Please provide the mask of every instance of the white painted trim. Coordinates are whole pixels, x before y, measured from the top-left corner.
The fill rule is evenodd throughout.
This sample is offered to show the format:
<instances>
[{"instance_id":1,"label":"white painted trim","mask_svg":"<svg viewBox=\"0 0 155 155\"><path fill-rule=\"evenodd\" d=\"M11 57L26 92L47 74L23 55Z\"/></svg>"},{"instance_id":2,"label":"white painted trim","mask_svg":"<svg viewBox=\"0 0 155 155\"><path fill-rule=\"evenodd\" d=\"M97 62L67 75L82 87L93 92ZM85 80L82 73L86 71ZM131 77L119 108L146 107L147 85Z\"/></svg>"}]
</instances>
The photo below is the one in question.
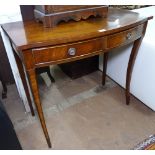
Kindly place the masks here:
<instances>
[{"instance_id":1,"label":"white painted trim","mask_svg":"<svg viewBox=\"0 0 155 155\"><path fill-rule=\"evenodd\" d=\"M26 112L30 112L30 110L26 95L24 89L21 78L19 72L15 59L12 49L9 39L5 33L4 32L2 28L0 26L0 30L4 44L6 51L9 61L11 68L15 81L19 95L24 105Z\"/></svg>"}]
</instances>

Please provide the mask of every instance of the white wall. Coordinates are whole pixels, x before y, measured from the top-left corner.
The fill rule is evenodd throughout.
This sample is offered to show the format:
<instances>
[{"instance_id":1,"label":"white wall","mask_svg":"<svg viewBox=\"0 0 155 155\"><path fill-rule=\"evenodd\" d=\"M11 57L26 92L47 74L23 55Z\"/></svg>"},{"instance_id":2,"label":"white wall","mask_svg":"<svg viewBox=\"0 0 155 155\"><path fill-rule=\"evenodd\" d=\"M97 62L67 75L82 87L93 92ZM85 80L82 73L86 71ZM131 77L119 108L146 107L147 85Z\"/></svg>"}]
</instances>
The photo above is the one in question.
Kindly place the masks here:
<instances>
[{"instance_id":1,"label":"white wall","mask_svg":"<svg viewBox=\"0 0 155 155\"><path fill-rule=\"evenodd\" d=\"M29 112L30 110L27 99L22 83L19 73L16 63L11 47L10 43L8 38L0 27L0 33L1 33L4 44L9 61L15 81L17 88L20 97L23 102L26 112ZM2 24L10 22L21 21L22 19L20 11L20 9L19 5L11 5L3 6L5 5L0 5L0 24Z\"/></svg>"},{"instance_id":2,"label":"white wall","mask_svg":"<svg viewBox=\"0 0 155 155\"><path fill-rule=\"evenodd\" d=\"M22 20L21 13L20 14L20 9L19 5L6 5L8 6L1 4L0 7L0 24L9 22L20 21Z\"/></svg>"},{"instance_id":3,"label":"white wall","mask_svg":"<svg viewBox=\"0 0 155 155\"><path fill-rule=\"evenodd\" d=\"M133 70L133 72L131 80L131 93L134 95L145 104L149 107L155 111L155 93L154 95L155 89L155 46L154 42L155 38L155 19L148 21L148 25L145 37L144 38L141 46L138 53ZM132 44L131 44L124 47L118 48L111 51L107 67L107 75L113 79L122 86L125 87L126 77L126 72L130 53L131 53ZM145 16L150 15L154 15L155 17L155 6L151 7L136 10ZM102 57L100 57L100 62L99 67L101 71L102 69Z\"/></svg>"}]
</instances>

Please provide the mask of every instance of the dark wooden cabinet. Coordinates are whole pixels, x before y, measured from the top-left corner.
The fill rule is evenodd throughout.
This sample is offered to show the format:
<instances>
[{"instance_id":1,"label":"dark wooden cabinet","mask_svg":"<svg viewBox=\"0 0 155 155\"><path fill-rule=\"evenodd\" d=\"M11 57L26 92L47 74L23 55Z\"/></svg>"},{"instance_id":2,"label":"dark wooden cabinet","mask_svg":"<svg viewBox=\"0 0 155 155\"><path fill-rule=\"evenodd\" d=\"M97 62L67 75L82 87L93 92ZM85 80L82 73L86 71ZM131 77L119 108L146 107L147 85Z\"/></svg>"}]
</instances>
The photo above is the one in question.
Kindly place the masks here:
<instances>
[{"instance_id":1,"label":"dark wooden cabinet","mask_svg":"<svg viewBox=\"0 0 155 155\"><path fill-rule=\"evenodd\" d=\"M23 21L34 20L34 6L32 5L20 5L20 9Z\"/></svg>"},{"instance_id":2,"label":"dark wooden cabinet","mask_svg":"<svg viewBox=\"0 0 155 155\"><path fill-rule=\"evenodd\" d=\"M34 12L34 14L35 18L43 23L44 27L50 28L54 28L60 21L64 21L66 22L70 20L78 21L82 20L86 20L87 19L91 16L92 18L92 16L97 17L95 16L103 17L103 18L107 16L108 11L108 7L104 5L35 5Z\"/></svg>"},{"instance_id":3,"label":"dark wooden cabinet","mask_svg":"<svg viewBox=\"0 0 155 155\"><path fill-rule=\"evenodd\" d=\"M9 62L5 48L3 42L1 35L0 33L0 72L2 80L7 84L12 84L14 83L14 79L11 68Z\"/></svg>"},{"instance_id":4,"label":"dark wooden cabinet","mask_svg":"<svg viewBox=\"0 0 155 155\"><path fill-rule=\"evenodd\" d=\"M70 78L74 79L78 78L87 74L89 74L97 70L98 70L99 60L99 56L95 56L93 57L84 59L72 62L61 64L59 65L63 72L69 76Z\"/></svg>"}]
</instances>

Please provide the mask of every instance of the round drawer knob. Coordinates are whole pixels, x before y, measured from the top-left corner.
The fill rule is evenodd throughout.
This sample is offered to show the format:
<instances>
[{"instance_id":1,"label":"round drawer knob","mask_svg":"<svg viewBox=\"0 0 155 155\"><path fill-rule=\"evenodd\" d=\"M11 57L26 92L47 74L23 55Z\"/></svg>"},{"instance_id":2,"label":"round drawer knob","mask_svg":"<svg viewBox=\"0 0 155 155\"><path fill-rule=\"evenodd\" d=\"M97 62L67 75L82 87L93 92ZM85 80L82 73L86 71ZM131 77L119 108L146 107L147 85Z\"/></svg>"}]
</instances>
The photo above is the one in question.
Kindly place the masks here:
<instances>
[{"instance_id":1,"label":"round drawer knob","mask_svg":"<svg viewBox=\"0 0 155 155\"><path fill-rule=\"evenodd\" d=\"M76 53L76 49L74 48L69 48L68 53L70 56L74 56Z\"/></svg>"},{"instance_id":2,"label":"round drawer knob","mask_svg":"<svg viewBox=\"0 0 155 155\"><path fill-rule=\"evenodd\" d=\"M132 37L132 33L131 32L126 35L127 40L130 40Z\"/></svg>"}]
</instances>

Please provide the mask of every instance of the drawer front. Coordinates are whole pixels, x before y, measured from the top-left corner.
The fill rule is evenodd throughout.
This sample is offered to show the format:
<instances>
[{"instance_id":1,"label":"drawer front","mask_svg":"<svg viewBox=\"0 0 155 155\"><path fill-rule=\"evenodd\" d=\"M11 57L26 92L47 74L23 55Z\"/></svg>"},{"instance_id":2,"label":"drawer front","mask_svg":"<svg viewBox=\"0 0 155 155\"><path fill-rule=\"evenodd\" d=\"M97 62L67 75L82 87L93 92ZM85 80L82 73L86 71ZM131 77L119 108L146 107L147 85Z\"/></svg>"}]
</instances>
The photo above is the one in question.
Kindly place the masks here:
<instances>
[{"instance_id":1,"label":"drawer front","mask_svg":"<svg viewBox=\"0 0 155 155\"><path fill-rule=\"evenodd\" d=\"M58 46L51 47L45 48L33 49L33 54L35 61L36 64L48 62L53 62L53 63L57 61L65 61L71 59L82 57L85 57L90 55L94 53L101 52L101 50L107 49L106 48L106 38L100 38L98 39L94 39L86 41L70 44Z\"/></svg>"},{"instance_id":2,"label":"drawer front","mask_svg":"<svg viewBox=\"0 0 155 155\"><path fill-rule=\"evenodd\" d=\"M142 25L140 25L134 28L118 33L117 33L113 35L108 36L107 41L107 48L112 48L122 45L132 42L137 39L141 37L143 33L144 25L143 23Z\"/></svg>"}]
</instances>

